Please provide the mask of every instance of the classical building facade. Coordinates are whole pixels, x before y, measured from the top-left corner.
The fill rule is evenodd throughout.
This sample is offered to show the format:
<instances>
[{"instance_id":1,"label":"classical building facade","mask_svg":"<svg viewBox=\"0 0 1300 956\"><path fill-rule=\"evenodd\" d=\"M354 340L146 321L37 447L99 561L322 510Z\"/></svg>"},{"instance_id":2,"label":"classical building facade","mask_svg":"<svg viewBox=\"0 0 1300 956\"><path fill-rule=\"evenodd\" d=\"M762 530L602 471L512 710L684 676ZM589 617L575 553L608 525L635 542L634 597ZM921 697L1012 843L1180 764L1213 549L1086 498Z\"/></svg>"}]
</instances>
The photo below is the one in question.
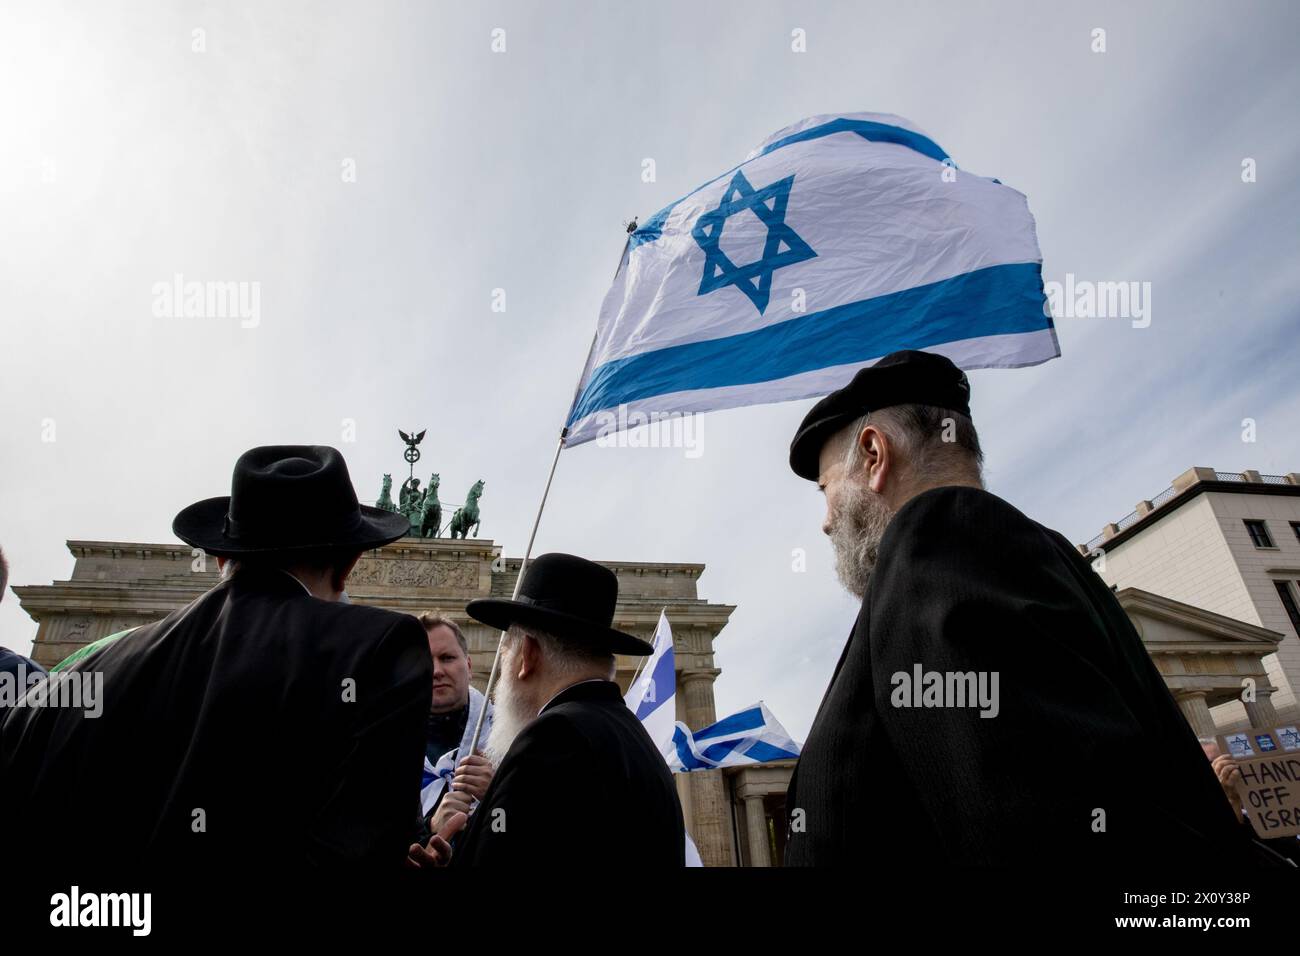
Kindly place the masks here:
<instances>
[{"instance_id":1,"label":"classical building facade","mask_svg":"<svg viewBox=\"0 0 1300 956\"><path fill-rule=\"evenodd\" d=\"M1210 708L1220 708L1231 702L1239 702L1245 678L1255 681L1257 698L1244 706L1248 716L1244 725L1271 726L1279 721L1271 699L1273 690L1263 661L1276 653L1282 634L1132 587L1119 590L1116 596L1135 627L1161 675L1194 732L1205 739L1220 732Z\"/></svg>"},{"instance_id":2,"label":"classical building facade","mask_svg":"<svg viewBox=\"0 0 1300 956\"><path fill-rule=\"evenodd\" d=\"M1151 499L1139 502L1131 514L1111 524L1080 549L1109 584L1120 589L1136 588L1271 633L1277 638L1275 650L1263 658L1264 674L1236 674L1237 692L1225 695L1212 690L1205 695L1215 723L1222 731L1276 721L1293 722L1300 716L1297 700L1300 678L1300 474L1264 475L1252 470L1233 474L1197 466L1176 477L1168 488ZM1240 701L1244 676L1253 676L1258 698L1265 702L1257 709ZM1276 713L1276 718L1264 719L1263 709Z\"/></svg>"},{"instance_id":3,"label":"classical building facade","mask_svg":"<svg viewBox=\"0 0 1300 956\"><path fill-rule=\"evenodd\" d=\"M759 867L779 866L783 863L786 840L786 796L795 763L792 759L755 765L729 768L723 771L732 805L732 815L735 825L736 865Z\"/></svg>"},{"instance_id":4,"label":"classical building facade","mask_svg":"<svg viewBox=\"0 0 1300 956\"><path fill-rule=\"evenodd\" d=\"M75 560L71 578L48 585L14 587L24 609L39 624L31 656L48 667L92 640L160 618L191 601L218 582L217 563L184 545L70 540L67 545ZM465 632L473 662L475 687L484 689L498 633L464 615L465 604L476 597L510 597L521 560L505 557L491 540L410 537L365 554L347 582L351 600L409 614L438 609L457 621ZM674 632L677 686L677 718L695 730L716 721L713 685L720 671L714 664L714 643L735 607L701 600L696 590L703 564L604 561L618 575L620 592L614 626L651 641L661 610L666 610ZM738 864L733 791L721 771L699 771L675 776L687 823L705 865L728 866ZM627 689L640 659L618 657L617 680Z\"/></svg>"}]
</instances>

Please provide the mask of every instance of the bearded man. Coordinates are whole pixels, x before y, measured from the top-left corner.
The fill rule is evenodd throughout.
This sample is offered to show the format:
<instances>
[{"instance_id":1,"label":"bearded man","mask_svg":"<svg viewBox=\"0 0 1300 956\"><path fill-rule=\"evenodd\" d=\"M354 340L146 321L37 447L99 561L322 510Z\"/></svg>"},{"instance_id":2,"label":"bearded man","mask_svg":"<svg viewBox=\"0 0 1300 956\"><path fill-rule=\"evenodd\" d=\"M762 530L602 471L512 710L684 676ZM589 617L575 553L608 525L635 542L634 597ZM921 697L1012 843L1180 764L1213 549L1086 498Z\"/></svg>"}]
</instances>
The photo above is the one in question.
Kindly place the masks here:
<instances>
[{"instance_id":1,"label":"bearded man","mask_svg":"<svg viewBox=\"0 0 1300 956\"><path fill-rule=\"evenodd\" d=\"M680 802L667 764L614 682L615 654L649 656L652 645L612 627L618 592L617 576L607 568L575 556L557 553L538 556L527 568L517 600L485 599L469 602L465 611L475 619L507 632L501 647L492 727L484 750L497 772L453 847L449 842L467 817L457 812L425 846L411 845L409 857L414 866L461 866L551 870L557 865L591 872L685 866L685 832Z\"/></svg>"},{"instance_id":2,"label":"bearded man","mask_svg":"<svg viewBox=\"0 0 1300 956\"><path fill-rule=\"evenodd\" d=\"M823 490L839 577L862 607L818 712L788 789L788 865L1091 865L1242 860L1235 819L1189 727L1115 596L1068 541L983 489L980 443L970 417L968 379L950 360L935 354L907 350L888 355L812 408L791 443L790 467Z\"/></svg>"}]
</instances>

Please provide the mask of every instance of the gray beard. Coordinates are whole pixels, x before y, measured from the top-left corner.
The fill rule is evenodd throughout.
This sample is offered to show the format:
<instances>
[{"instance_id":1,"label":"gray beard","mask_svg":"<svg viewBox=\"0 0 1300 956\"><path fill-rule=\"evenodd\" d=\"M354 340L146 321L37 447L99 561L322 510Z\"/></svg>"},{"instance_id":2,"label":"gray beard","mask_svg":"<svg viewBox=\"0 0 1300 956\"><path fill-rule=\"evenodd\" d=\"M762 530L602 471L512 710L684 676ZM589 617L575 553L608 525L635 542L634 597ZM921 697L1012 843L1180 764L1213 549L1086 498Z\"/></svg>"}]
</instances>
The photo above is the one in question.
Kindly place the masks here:
<instances>
[{"instance_id":1,"label":"gray beard","mask_svg":"<svg viewBox=\"0 0 1300 956\"><path fill-rule=\"evenodd\" d=\"M500 672L493 692L493 706L492 725L483 751L495 768L499 768L502 761L520 732L537 717L536 710L528 701L521 699L512 670L503 653Z\"/></svg>"},{"instance_id":2,"label":"gray beard","mask_svg":"<svg viewBox=\"0 0 1300 956\"><path fill-rule=\"evenodd\" d=\"M893 514L886 506L882 497L863 485L852 483L845 488L831 523L830 539L834 550L837 574L844 587L858 599L863 599L878 557L879 546Z\"/></svg>"}]
</instances>

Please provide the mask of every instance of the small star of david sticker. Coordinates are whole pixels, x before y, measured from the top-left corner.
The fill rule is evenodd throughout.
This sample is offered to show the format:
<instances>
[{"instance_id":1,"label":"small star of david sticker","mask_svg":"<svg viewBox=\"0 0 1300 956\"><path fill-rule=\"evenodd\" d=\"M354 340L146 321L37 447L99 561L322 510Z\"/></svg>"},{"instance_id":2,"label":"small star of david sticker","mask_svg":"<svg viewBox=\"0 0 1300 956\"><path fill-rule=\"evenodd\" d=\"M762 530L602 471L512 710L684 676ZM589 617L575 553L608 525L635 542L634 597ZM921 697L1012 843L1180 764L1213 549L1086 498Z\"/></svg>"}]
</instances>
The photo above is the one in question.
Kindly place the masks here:
<instances>
[{"instance_id":1,"label":"small star of david sticker","mask_svg":"<svg viewBox=\"0 0 1300 956\"><path fill-rule=\"evenodd\" d=\"M785 223L786 210L794 176L790 176L757 190L751 186L741 170L737 170L717 207L701 215L692 229L694 239L706 255L702 279L697 295L704 295L733 284L748 297L760 314L764 312L769 300L773 271L817 256L816 252ZM748 265L736 266L719 246L726 220L746 210L751 210L768 229L761 259Z\"/></svg>"}]
</instances>

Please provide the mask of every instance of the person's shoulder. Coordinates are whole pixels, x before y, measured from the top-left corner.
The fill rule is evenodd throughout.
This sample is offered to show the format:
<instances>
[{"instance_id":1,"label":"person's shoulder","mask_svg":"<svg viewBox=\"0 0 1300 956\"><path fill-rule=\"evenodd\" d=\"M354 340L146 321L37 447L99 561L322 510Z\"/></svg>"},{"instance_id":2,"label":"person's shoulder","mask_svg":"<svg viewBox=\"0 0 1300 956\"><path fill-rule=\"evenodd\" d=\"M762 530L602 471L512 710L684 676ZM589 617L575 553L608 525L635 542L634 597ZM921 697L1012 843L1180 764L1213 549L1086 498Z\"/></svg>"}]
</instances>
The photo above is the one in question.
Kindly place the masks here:
<instances>
[{"instance_id":1,"label":"person's shoulder","mask_svg":"<svg viewBox=\"0 0 1300 956\"><path fill-rule=\"evenodd\" d=\"M1011 546L1020 550L1048 544L1046 530L1004 499L984 489L971 486L943 486L927 490L913 497L901 507L891 520L882 543L882 552L891 545L909 547L919 542L941 545L950 553L970 546L981 550Z\"/></svg>"},{"instance_id":2,"label":"person's shoulder","mask_svg":"<svg viewBox=\"0 0 1300 956\"><path fill-rule=\"evenodd\" d=\"M1067 558L1051 532L999 497L978 487L946 486L922 492L901 507L890 522L880 544L872 591L877 594L898 589L901 582L918 577L950 586L957 581L981 582L985 586L996 584L1008 593L1044 587L1049 579L1061 579Z\"/></svg>"},{"instance_id":3,"label":"person's shoulder","mask_svg":"<svg viewBox=\"0 0 1300 956\"><path fill-rule=\"evenodd\" d=\"M553 737L580 737L580 726L602 718L595 712L597 708L589 702L581 701L566 701L546 708L530 725L529 729L541 734Z\"/></svg>"},{"instance_id":4,"label":"person's shoulder","mask_svg":"<svg viewBox=\"0 0 1300 956\"><path fill-rule=\"evenodd\" d=\"M41 665L36 665L34 661L7 648L0 647L0 671L15 673L21 668L31 669Z\"/></svg>"},{"instance_id":5,"label":"person's shoulder","mask_svg":"<svg viewBox=\"0 0 1300 956\"><path fill-rule=\"evenodd\" d=\"M494 786L514 793L518 788L527 788L535 782L541 786L560 773L584 775L589 772L590 766L586 744L582 734L569 717L553 708L544 712L521 729L496 768Z\"/></svg>"},{"instance_id":6,"label":"person's shoulder","mask_svg":"<svg viewBox=\"0 0 1300 956\"><path fill-rule=\"evenodd\" d=\"M1007 501L983 488L967 485L947 485L928 489L909 499L899 510L896 516L905 520L920 521L929 520L936 516L980 516L989 515L1014 521L1031 522L1027 517Z\"/></svg>"},{"instance_id":7,"label":"person's shoulder","mask_svg":"<svg viewBox=\"0 0 1300 956\"><path fill-rule=\"evenodd\" d=\"M302 604L308 613L350 631L379 635L390 632L414 635L424 641L424 629L417 618L407 613L397 612L374 606L351 603L326 601L315 597Z\"/></svg>"},{"instance_id":8,"label":"person's shoulder","mask_svg":"<svg viewBox=\"0 0 1300 956\"><path fill-rule=\"evenodd\" d=\"M312 633L314 643L321 655L351 660L367 658L384 667L402 668L429 661L427 634L417 618L412 615L372 606L328 601L311 598L294 604L296 613L302 614L298 626Z\"/></svg>"},{"instance_id":9,"label":"person's shoulder","mask_svg":"<svg viewBox=\"0 0 1300 956\"><path fill-rule=\"evenodd\" d=\"M570 756L587 753L594 750L592 743L592 732L595 727L608 721L610 717L600 712L603 708L586 701L566 701L546 709L521 732L518 739L519 743L531 749L533 756L543 756L564 754Z\"/></svg>"}]
</instances>

